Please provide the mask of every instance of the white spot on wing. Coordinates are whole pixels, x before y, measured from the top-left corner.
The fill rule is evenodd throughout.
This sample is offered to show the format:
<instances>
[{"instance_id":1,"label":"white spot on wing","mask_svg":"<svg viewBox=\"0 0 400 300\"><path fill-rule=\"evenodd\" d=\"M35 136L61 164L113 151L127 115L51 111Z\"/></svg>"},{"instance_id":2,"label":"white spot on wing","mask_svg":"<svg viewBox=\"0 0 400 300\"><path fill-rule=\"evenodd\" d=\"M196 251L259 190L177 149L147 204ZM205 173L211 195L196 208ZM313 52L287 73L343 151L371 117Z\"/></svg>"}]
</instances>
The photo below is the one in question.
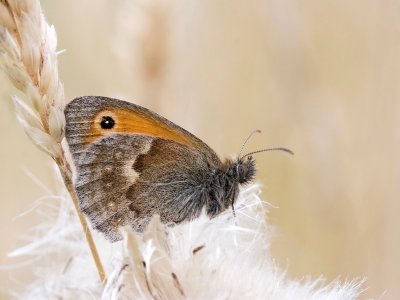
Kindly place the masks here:
<instances>
[{"instance_id":1,"label":"white spot on wing","mask_svg":"<svg viewBox=\"0 0 400 300\"><path fill-rule=\"evenodd\" d=\"M126 176L127 179L130 184L136 183L135 182L140 175L140 174L133 169L133 166L138 156L144 154L148 153L151 148L152 144L152 140L151 142L150 140L144 144L143 147L142 151L135 156L132 160L128 161L127 162L123 169L123 175Z\"/></svg>"}]
</instances>

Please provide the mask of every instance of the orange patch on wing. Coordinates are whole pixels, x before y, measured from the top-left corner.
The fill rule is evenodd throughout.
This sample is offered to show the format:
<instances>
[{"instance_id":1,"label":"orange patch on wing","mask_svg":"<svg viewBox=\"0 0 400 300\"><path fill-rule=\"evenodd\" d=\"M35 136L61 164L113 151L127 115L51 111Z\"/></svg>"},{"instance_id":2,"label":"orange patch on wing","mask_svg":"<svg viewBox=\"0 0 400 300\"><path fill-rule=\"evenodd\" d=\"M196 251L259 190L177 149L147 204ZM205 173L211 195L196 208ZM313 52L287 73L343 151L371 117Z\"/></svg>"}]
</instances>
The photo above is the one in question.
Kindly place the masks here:
<instances>
[{"instance_id":1,"label":"orange patch on wing","mask_svg":"<svg viewBox=\"0 0 400 300\"><path fill-rule=\"evenodd\" d=\"M90 132L85 139L85 143L91 143L104 136L115 133L137 134L161 138L174 141L181 144L193 147L197 144L197 141L165 123L147 116L138 112L117 108L109 108L98 113L95 117L91 125ZM109 116L114 119L115 123L114 127L110 129L103 129L101 126L101 122L104 116Z\"/></svg>"}]
</instances>

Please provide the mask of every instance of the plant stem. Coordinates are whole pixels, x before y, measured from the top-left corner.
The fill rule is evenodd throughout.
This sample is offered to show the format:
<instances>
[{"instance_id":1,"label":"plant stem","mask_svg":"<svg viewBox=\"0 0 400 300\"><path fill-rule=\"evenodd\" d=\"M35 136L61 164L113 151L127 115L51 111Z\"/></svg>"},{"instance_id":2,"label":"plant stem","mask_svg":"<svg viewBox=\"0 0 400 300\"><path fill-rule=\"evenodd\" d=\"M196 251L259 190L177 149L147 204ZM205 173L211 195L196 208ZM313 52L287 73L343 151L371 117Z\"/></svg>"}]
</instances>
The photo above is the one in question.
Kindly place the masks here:
<instances>
[{"instance_id":1,"label":"plant stem","mask_svg":"<svg viewBox=\"0 0 400 300\"><path fill-rule=\"evenodd\" d=\"M81 211L79 205L78 200L72 181L72 173L68 163L65 159L64 155L60 158L55 158L55 162L56 162L63 178L64 183L71 197L76 212L78 216L90 250L92 256L101 282L105 285L107 281L107 278L98 252L89 227L85 217Z\"/></svg>"}]
</instances>

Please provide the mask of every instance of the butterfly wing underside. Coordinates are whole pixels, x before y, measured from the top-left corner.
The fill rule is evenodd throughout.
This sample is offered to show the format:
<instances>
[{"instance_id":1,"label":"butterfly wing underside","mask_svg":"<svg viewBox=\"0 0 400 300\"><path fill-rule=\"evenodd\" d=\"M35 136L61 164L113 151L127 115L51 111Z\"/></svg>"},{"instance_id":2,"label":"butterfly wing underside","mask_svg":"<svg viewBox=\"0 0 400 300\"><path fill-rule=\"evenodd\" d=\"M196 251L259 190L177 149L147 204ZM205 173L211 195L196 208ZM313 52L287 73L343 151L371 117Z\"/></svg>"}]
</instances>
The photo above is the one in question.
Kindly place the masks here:
<instances>
[{"instance_id":1,"label":"butterfly wing underside","mask_svg":"<svg viewBox=\"0 0 400 300\"><path fill-rule=\"evenodd\" d=\"M204 203L202 183L206 180L210 166L218 167L220 161L214 151L196 137L169 121L139 106L118 100L102 97L82 97L72 101L66 108L66 136L76 169L75 187L82 211L87 215L94 227L104 233L108 239L114 241L121 238L118 230L119 226L130 225L137 230L142 230L155 213L160 214L162 222L177 222L195 217L199 214ZM111 115L117 124L112 130L102 129L99 124L103 115Z\"/></svg>"}]
</instances>

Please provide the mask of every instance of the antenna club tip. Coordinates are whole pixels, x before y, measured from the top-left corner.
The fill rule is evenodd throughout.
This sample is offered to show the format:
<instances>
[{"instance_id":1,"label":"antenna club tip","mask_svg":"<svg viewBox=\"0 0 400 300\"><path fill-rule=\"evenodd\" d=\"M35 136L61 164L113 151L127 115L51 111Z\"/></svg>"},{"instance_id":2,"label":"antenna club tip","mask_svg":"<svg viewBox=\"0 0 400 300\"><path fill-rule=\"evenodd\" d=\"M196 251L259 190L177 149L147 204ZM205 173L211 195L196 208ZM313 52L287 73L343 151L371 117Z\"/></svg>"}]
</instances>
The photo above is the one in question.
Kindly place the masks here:
<instances>
[{"instance_id":1,"label":"antenna club tip","mask_svg":"<svg viewBox=\"0 0 400 300\"><path fill-rule=\"evenodd\" d=\"M292 155L296 154L291 150L287 148L279 147L277 148L273 148L274 150L278 150L283 151Z\"/></svg>"},{"instance_id":2,"label":"antenna club tip","mask_svg":"<svg viewBox=\"0 0 400 300\"><path fill-rule=\"evenodd\" d=\"M295 154L292 150L288 149L286 149L286 152L292 155L296 155Z\"/></svg>"}]
</instances>

